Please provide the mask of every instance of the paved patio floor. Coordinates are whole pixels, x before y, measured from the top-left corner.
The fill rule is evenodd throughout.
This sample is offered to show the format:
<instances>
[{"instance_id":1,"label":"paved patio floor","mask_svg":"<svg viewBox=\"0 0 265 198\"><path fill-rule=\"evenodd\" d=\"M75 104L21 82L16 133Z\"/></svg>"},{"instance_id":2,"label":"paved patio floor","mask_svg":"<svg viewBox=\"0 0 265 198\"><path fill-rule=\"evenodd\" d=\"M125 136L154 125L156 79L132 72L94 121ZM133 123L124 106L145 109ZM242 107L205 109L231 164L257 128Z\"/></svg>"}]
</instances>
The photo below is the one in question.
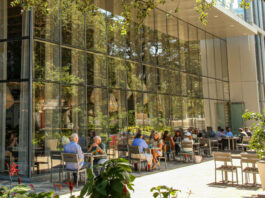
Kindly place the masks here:
<instances>
[{"instance_id":1,"label":"paved patio floor","mask_svg":"<svg viewBox=\"0 0 265 198\"><path fill-rule=\"evenodd\" d=\"M241 180L241 173L239 170L239 186L224 185L222 184L214 185L214 164L213 160L209 160L198 164L192 164L167 171L163 172L156 173L136 178L135 183L135 191L132 196L132 198L151 198L153 194L149 191L152 187L160 185L164 185L178 189L182 191L178 198L190 197L191 198L232 198L251 197L258 194L259 192L263 192L261 188L253 187L243 187ZM235 160L235 165L239 165L239 160ZM219 175L220 180L222 175ZM259 179L258 177L258 182L260 182Z\"/></svg>"},{"instance_id":2,"label":"paved patio floor","mask_svg":"<svg viewBox=\"0 0 265 198\"><path fill-rule=\"evenodd\" d=\"M179 198L233 198L252 197L262 192L262 189L258 187L246 187L242 186L241 176L241 172L239 170L239 185L237 186L225 185L221 184L217 185L214 184L214 163L212 159L208 158L203 162L199 164L185 163L173 161L168 164L168 169L165 170L164 164L165 163L161 162L161 170L157 170L152 172L147 172L143 171L139 173L137 172L132 173L136 176L135 185L135 192L132 193L132 198L152 198L152 194L150 191L151 188L160 185L166 185L166 186L181 190L181 192L178 197ZM34 182L35 187L37 191L47 191L54 190L52 185L48 180L45 182ZM67 187L64 185L63 190L56 193L62 194L66 194L59 196L62 198L70 198L67 194L69 191ZM0 184L8 185L8 182L1 180ZM79 187L73 190L77 191L81 190L82 182ZM240 160L235 160L236 164L234 165L239 165ZM218 175L218 178L221 179L221 175ZM78 195L79 191L74 194ZM259 177L257 182L260 182Z\"/></svg>"}]
</instances>

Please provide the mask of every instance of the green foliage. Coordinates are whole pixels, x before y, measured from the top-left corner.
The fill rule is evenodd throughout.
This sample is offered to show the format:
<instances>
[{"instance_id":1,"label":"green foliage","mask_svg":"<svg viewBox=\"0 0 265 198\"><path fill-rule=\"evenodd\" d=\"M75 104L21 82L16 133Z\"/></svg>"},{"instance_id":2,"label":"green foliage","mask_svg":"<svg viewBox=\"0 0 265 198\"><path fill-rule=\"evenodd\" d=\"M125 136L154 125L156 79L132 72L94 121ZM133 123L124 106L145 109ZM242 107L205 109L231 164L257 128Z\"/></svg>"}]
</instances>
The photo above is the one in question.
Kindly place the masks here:
<instances>
[{"instance_id":1,"label":"green foliage","mask_svg":"<svg viewBox=\"0 0 265 198\"><path fill-rule=\"evenodd\" d=\"M54 196L53 192L44 192L38 193L34 192L30 192L31 189L28 186L24 185L16 185L15 187L9 188L5 186L0 187L0 197L3 198L57 198L60 196Z\"/></svg>"},{"instance_id":2,"label":"green foliage","mask_svg":"<svg viewBox=\"0 0 265 198\"><path fill-rule=\"evenodd\" d=\"M151 192L153 192L153 197L156 198L176 198L177 196L177 192L180 192L180 190L174 189L172 187L170 188L164 185L160 186L154 187L151 189Z\"/></svg>"},{"instance_id":3,"label":"green foliage","mask_svg":"<svg viewBox=\"0 0 265 198\"><path fill-rule=\"evenodd\" d=\"M127 160L123 159L111 159L106 162L100 166L102 170L99 176L95 177L90 169L88 169L88 179L82 190L81 189L80 197L88 196L92 198L105 198L109 197L118 198L129 198L131 193L127 190L133 190L133 181L136 178L129 173L132 172L130 165Z\"/></svg>"},{"instance_id":4,"label":"green foliage","mask_svg":"<svg viewBox=\"0 0 265 198\"><path fill-rule=\"evenodd\" d=\"M120 14L121 17L117 18L114 22L109 28L113 30L118 29L122 35L126 35L132 23L137 23L137 30L141 29L145 19L151 14L153 10L161 5L165 4L167 2L173 0L136 0L132 1L126 0L121 0L122 11ZM37 7L41 14L49 14L54 8L49 8L48 4L48 0L11 0L11 6L16 6L18 5L22 7L22 10L28 10L32 7ZM70 0L68 1L64 1L64 4L75 5L76 9L82 13L90 13L93 15L99 14L98 9L97 2L99 1L93 0ZM207 20L208 12L215 4L215 0L196 0L196 4L194 8L199 15L199 20L205 25L207 24ZM240 6L247 9L253 0L242 0ZM171 11L170 9L169 13L174 13L178 12L179 8L179 2L177 2L175 8L174 6Z\"/></svg>"},{"instance_id":5,"label":"green foliage","mask_svg":"<svg viewBox=\"0 0 265 198\"><path fill-rule=\"evenodd\" d=\"M253 133L252 137L250 141L250 149L254 149L258 154L260 157L261 159L264 155L265 157L265 112L263 113L257 113L246 111L243 115L242 117L246 120L250 120L254 121L254 122L250 128L250 129Z\"/></svg>"}]
</instances>

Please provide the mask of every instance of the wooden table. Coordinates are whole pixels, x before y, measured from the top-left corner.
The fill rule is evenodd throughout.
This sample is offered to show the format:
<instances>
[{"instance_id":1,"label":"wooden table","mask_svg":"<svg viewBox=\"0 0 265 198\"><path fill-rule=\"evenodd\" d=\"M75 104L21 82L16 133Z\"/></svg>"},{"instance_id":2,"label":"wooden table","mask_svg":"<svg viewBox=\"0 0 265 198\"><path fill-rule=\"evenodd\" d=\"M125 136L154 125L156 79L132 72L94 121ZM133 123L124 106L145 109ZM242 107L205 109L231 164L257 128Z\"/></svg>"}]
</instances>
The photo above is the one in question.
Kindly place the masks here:
<instances>
[{"instance_id":1,"label":"wooden table","mask_svg":"<svg viewBox=\"0 0 265 198\"><path fill-rule=\"evenodd\" d=\"M86 158L90 158L90 167L92 171L92 173L94 173L93 169L94 161L95 158L107 158L107 155L105 154L95 155L91 153L84 153L84 157Z\"/></svg>"},{"instance_id":2,"label":"wooden table","mask_svg":"<svg viewBox=\"0 0 265 198\"><path fill-rule=\"evenodd\" d=\"M239 141L239 137L231 137L233 138L229 137L225 137L227 138L222 138L228 141L228 147L229 151L234 150L235 150L236 145L237 141L238 139ZM231 144L230 139L232 142L232 150L231 148Z\"/></svg>"}]
</instances>

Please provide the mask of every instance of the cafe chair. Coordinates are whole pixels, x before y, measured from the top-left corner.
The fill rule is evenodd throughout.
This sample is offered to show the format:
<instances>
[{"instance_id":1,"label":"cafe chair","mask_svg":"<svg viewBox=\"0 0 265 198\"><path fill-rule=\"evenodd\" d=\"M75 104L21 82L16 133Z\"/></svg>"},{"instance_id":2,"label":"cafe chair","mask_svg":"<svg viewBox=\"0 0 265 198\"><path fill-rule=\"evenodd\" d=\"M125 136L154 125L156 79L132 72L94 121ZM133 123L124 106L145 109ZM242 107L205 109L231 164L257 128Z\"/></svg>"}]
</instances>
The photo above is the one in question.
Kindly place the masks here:
<instances>
[{"instance_id":1,"label":"cafe chair","mask_svg":"<svg viewBox=\"0 0 265 198\"><path fill-rule=\"evenodd\" d=\"M127 156L128 149L128 145L126 144L127 145L123 144L118 144L117 147L118 154L118 158L121 158L128 159L128 154Z\"/></svg>"},{"instance_id":2,"label":"cafe chair","mask_svg":"<svg viewBox=\"0 0 265 198\"><path fill-rule=\"evenodd\" d=\"M65 153L61 153L63 167L62 172L67 172L68 174L75 173L77 174L77 181L76 186L78 187L79 176L81 179L81 174L84 173L85 177L85 183L87 180L87 168L85 167L79 167L80 161L78 155L79 154ZM74 163L78 165L78 168L76 170L68 169L65 167L66 163Z\"/></svg>"},{"instance_id":3,"label":"cafe chair","mask_svg":"<svg viewBox=\"0 0 265 198\"><path fill-rule=\"evenodd\" d=\"M200 138L199 142L200 144L200 150L199 154L200 153L205 156L209 156L211 155L210 140L209 138Z\"/></svg>"},{"instance_id":4,"label":"cafe chair","mask_svg":"<svg viewBox=\"0 0 265 198\"><path fill-rule=\"evenodd\" d=\"M192 162L194 161L194 156L193 143L191 142L181 142L181 150L179 154L183 157L183 161L185 161L185 156L187 156L187 158L190 157ZM185 148L191 148L192 150L193 151L189 153L183 152L184 147Z\"/></svg>"},{"instance_id":5,"label":"cafe chair","mask_svg":"<svg viewBox=\"0 0 265 198\"><path fill-rule=\"evenodd\" d=\"M231 153L214 152L213 154L214 158L215 170L215 183L217 183L217 171L221 171L222 177L222 183L228 182L228 173L231 172L232 176L232 185L234 185L234 172L236 175L236 182L238 185L238 174L237 169L238 167L233 165ZM225 180L224 178L225 175Z\"/></svg>"},{"instance_id":6,"label":"cafe chair","mask_svg":"<svg viewBox=\"0 0 265 198\"><path fill-rule=\"evenodd\" d=\"M139 172L141 171L142 165L143 164L147 166L148 163L145 155L143 154L145 153L140 153L139 147L137 146L130 146L129 144L128 149L129 155L129 159L130 163L138 162L138 166L137 167Z\"/></svg>"},{"instance_id":7,"label":"cafe chair","mask_svg":"<svg viewBox=\"0 0 265 198\"><path fill-rule=\"evenodd\" d=\"M244 136L243 135L242 142L242 143L237 144L237 150L241 150L244 151L248 150L249 146L249 141L251 138L252 137Z\"/></svg>"},{"instance_id":8,"label":"cafe chair","mask_svg":"<svg viewBox=\"0 0 265 198\"><path fill-rule=\"evenodd\" d=\"M62 164L62 158L61 153L63 152L59 151L50 151L50 159L51 163L50 178L51 183L53 183L53 172L54 174L53 170L58 170L59 174L59 182L61 182L61 176L63 167Z\"/></svg>"},{"instance_id":9,"label":"cafe chair","mask_svg":"<svg viewBox=\"0 0 265 198\"><path fill-rule=\"evenodd\" d=\"M167 156L165 155L167 155L164 148L162 150L162 156L159 156L157 157L159 161L159 166L160 166L161 162L160 164L162 158L163 161L164 159L165 165L165 169L167 169ZM159 168L160 168L160 167L159 167Z\"/></svg>"},{"instance_id":10,"label":"cafe chair","mask_svg":"<svg viewBox=\"0 0 265 198\"><path fill-rule=\"evenodd\" d=\"M253 154L241 153L241 168L242 180L242 184L244 184L244 173L245 175L245 185L252 184L252 185L256 185L257 184L256 180L256 176L258 173L257 162L260 160L257 154ZM251 173L253 176L253 183L249 183L250 175Z\"/></svg>"}]
</instances>

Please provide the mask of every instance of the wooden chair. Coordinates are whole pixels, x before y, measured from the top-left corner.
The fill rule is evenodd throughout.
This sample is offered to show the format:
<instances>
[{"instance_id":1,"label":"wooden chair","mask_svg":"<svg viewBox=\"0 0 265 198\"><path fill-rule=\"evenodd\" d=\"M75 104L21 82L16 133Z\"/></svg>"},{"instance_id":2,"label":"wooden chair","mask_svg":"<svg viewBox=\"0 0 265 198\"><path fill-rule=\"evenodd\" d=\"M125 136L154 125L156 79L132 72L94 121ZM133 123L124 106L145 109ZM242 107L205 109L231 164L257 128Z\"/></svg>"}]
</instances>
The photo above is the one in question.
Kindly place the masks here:
<instances>
[{"instance_id":1,"label":"wooden chair","mask_svg":"<svg viewBox=\"0 0 265 198\"><path fill-rule=\"evenodd\" d=\"M246 150L244 151L248 150L249 145L249 141L251 138L252 137L244 136L243 135L242 142L243 143L237 144L237 150L241 150L239 149L244 150Z\"/></svg>"},{"instance_id":2,"label":"wooden chair","mask_svg":"<svg viewBox=\"0 0 265 198\"><path fill-rule=\"evenodd\" d=\"M50 180L52 184L53 182L53 170L56 169L59 171L59 180L61 183L61 175L63 167L62 164L62 158L61 153L63 152L59 151L51 151L50 154L51 167L50 174ZM54 163L54 161L57 161L57 163ZM59 160L59 164L58 162Z\"/></svg>"},{"instance_id":3,"label":"wooden chair","mask_svg":"<svg viewBox=\"0 0 265 198\"><path fill-rule=\"evenodd\" d=\"M208 138L200 138L199 143L200 141L200 153L203 155L210 156L211 154L210 143L210 139Z\"/></svg>"},{"instance_id":4,"label":"wooden chair","mask_svg":"<svg viewBox=\"0 0 265 198\"><path fill-rule=\"evenodd\" d=\"M209 139L210 153L210 154L214 151L218 152L219 150L219 143L217 139Z\"/></svg>"},{"instance_id":5,"label":"wooden chair","mask_svg":"<svg viewBox=\"0 0 265 198\"><path fill-rule=\"evenodd\" d=\"M253 183L251 184L255 185L257 184L256 181L256 174L258 174L258 169L256 165L256 163L260 160L257 154L253 154L241 153L241 164L242 182L243 185L244 181L244 176L243 176L245 173L245 184L247 185L251 183L248 183L249 179L249 174L252 174L253 176Z\"/></svg>"},{"instance_id":6,"label":"wooden chair","mask_svg":"<svg viewBox=\"0 0 265 198\"><path fill-rule=\"evenodd\" d=\"M228 153L214 152L213 154L214 158L215 168L215 183L217 183L217 171L221 171L222 175L222 182L228 181L228 174L226 173L231 172L232 174L232 186L234 183L234 171L236 174L236 182L238 185L238 174L237 169L238 167L233 165L231 154L232 153ZM218 161L219 163L223 163L219 166L217 166ZM223 175L223 174L225 174L225 181Z\"/></svg>"},{"instance_id":7,"label":"wooden chair","mask_svg":"<svg viewBox=\"0 0 265 198\"><path fill-rule=\"evenodd\" d=\"M128 145L120 144L118 146L117 144L118 158L121 158L128 159L128 154L127 156L128 149Z\"/></svg>"},{"instance_id":8,"label":"wooden chair","mask_svg":"<svg viewBox=\"0 0 265 198\"><path fill-rule=\"evenodd\" d=\"M170 159L174 160L175 158L175 148L172 148L171 142L169 140L164 142L165 149L165 153L166 153L165 157L168 157L168 162Z\"/></svg>"},{"instance_id":9,"label":"wooden chair","mask_svg":"<svg viewBox=\"0 0 265 198\"><path fill-rule=\"evenodd\" d=\"M136 161L140 163L137 164L139 164L138 169L139 173L141 170L142 164L148 165L146 164L148 163L146 157L142 152L141 154L138 146L130 146L129 144L128 148L129 156L129 161L132 163Z\"/></svg>"},{"instance_id":10,"label":"wooden chair","mask_svg":"<svg viewBox=\"0 0 265 198\"><path fill-rule=\"evenodd\" d=\"M162 158L165 162L165 167L167 170L167 158L165 150L164 152L164 147L161 152L162 152L162 156L158 156L159 163L159 167L161 163L160 164Z\"/></svg>"},{"instance_id":11,"label":"wooden chair","mask_svg":"<svg viewBox=\"0 0 265 198\"><path fill-rule=\"evenodd\" d=\"M87 179L87 171L86 167L79 167L80 161L78 155L79 154L65 153L61 153L63 168L63 172L65 171L69 173L69 174L72 173L76 173L77 175L77 181L76 185L78 188L78 184L79 176L82 173L86 174L85 175L85 182ZM77 164L77 168L76 170L68 169L65 168L65 163L73 163Z\"/></svg>"},{"instance_id":12,"label":"wooden chair","mask_svg":"<svg viewBox=\"0 0 265 198\"><path fill-rule=\"evenodd\" d=\"M185 161L184 155L185 156L189 157L190 155L192 162L194 159L194 158L193 143L191 142L181 142L181 147L180 156L183 156L183 161ZM183 149L188 149L186 148L191 149L192 149L192 152L188 153L187 152L183 152Z\"/></svg>"}]
</instances>

